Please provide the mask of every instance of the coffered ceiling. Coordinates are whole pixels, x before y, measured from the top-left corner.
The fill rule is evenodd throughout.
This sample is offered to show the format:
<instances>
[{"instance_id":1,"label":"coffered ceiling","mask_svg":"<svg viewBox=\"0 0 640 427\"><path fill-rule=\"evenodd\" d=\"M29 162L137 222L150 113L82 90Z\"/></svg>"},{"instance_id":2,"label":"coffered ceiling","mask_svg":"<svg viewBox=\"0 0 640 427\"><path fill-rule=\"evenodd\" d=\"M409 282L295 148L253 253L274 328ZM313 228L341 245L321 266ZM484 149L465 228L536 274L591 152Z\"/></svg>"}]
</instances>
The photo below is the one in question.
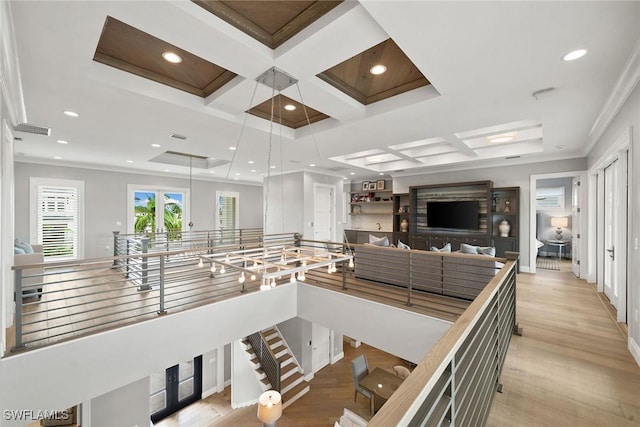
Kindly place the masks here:
<instances>
[{"instance_id":1,"label":"coffered ceiling","mask_svg":"<svg viewBox=\"0 0 640 427\"><path fill-rule=\"evenodd\" d=\"M157 160L166 152L193 154L207 160L196 179L223 179L227 174L245 182L261 182L268 169L273 173L302 170L312 163L332 174L358 180L384 174L391 176L584 156L592 127L640 36L640 2L452 2L371 0L332 2L149 1L134 2L104 1L11 2L28 123L52 128L50 136L16 132L17 160L181 176L189 175L188 167ZM283 110L282 125L270 123L273 89L255 80L274 66L294 81L280 92L272 105L296 105L288 118ZM266 163L270 131L279 135L278 159L273 170ZM588 55L571 63L562 60L563 54L584 47ZM169 50L183 58L179 64L167 63L161 55ZM387 72L375 76L370 69L382 62ZM67 117L63 110L76 111L80 117ZM304 103L312 125L305 125ZM187 139L170 138L176 132Z\"/></svg>"}]
</instances>

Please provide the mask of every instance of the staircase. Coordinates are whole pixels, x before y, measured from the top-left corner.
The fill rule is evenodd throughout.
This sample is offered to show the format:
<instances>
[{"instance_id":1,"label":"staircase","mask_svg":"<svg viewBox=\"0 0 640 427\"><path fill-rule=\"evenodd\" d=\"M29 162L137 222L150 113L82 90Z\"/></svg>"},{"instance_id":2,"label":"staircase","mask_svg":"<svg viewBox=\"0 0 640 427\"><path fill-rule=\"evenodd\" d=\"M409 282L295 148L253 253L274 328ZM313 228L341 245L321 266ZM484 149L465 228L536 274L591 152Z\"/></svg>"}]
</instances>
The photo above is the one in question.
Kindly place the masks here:
<instances>
[{"instance_id":1,"label":"staircase","mask_svg":"<svg viewBox=\"0 0 640 427\"><path fill-rule=\"evenodd\" d=\"M280 370L281 376L280 381L281 387L280 394L282 395L283 409L287 407L309 391L309 386L308 382L304 380L304 373L297 363L290 350L286 345L278 330L273 327L260 332L280 364ZM243 348L248 354L251 363L264 391L273 388L261 366L260 361L248 341L244 338L241 342Z\"/></svg>"}]
</instances>

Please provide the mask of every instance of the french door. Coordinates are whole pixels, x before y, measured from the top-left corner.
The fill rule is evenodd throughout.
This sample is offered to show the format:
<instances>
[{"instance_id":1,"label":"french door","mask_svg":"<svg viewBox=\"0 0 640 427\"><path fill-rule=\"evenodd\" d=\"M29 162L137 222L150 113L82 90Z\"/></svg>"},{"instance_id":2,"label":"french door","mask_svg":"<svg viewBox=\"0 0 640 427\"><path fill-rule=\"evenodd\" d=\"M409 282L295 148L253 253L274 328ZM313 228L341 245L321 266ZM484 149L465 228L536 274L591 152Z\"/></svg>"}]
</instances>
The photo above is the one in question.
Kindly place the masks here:
<instances>
[{"instance_id":1,"label":"french door","mask_svg":"<svg viewBox=\"0 0 640 427\"><path fill-rule=\"evenodd\" d=\"M155 423L196 401L201 399L202 391L202 356L199 356L190 361L180 363L169 368L162 372L151 375L150 386L151 417L151 421Z\"/></svg>"},{"instance_id":2,"label":"french door","mask_svg":"<svg viewBox=\"0 0 640 427\"><path fill-rule=\"evenodd\" d=\"M333 187L316 184L314 190L315 190L314 211L314 240L321 241L333 241L334 206Z\"/></svg>"},{"instance_id":3,"label":"french door","mask_svg":"<svg viewBox=\"0 0 640 427\"><path fill-rule=\"evenodd\" d=\"M187 210L189 193L188 189L172 188L158 188L129 185L128 213L128 233L132 234L169 233L174 232L177 238L181 232L188 230L185 218L189 218Z\"/></svg>"},{"instance_id":4,"label":"french door","mask_svg":"<svg viewBox=\"0 0 640 427\"><path fill-rule=\"evenodd\" d=\"M580 178L574 177L572 181L572 216L571 220L572 224L571 248L572 254L572 270L575 276L579 278L580 276L580 268L581 246L580 242L581 230L580 228L581 224L580 214L581 216L580 184L581 186Z\"/></svg>"}]
</instances>

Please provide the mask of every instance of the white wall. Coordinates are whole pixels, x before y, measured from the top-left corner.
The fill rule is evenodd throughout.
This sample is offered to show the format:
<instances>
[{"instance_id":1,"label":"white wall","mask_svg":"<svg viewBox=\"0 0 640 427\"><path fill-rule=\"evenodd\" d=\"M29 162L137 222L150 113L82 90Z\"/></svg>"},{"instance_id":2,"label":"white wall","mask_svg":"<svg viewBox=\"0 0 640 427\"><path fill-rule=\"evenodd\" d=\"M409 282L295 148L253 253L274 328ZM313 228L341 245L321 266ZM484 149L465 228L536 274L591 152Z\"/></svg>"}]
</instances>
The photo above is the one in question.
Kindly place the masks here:
<instances>
[{"instance_id":1,"label":"white wall","mask_svg":"<svg viewBox=\"0 0 640 427\"><path fill-rule=\"evenodd\" d=\"M338 330L351 337L415 363L420 362L433 346L449 328L452 323L442 320L336 292L305 284L298 284L298 316L311 322L319 324L331 329Z\"/></svg>"},{"instance_id":2,"label":"white wall","mask_svg":"<svg viewBox=\"0 0 640 427\"><path fill-rule=\"evenodd\" d=\"M312 339L312 323L299 317L295 317L277 325L284 339L290 348L305 374L312 374L312 346L309 345Z\"/></svg>"},{"instance_id":3,"label":"white wall","mask_svg":"<svg viewBox=\"0 0 640 427\"><path fill-rule=\"evenodd\" d=\"M29 177L42 177L85 181L85 258L92 258L113 255L113 231L127 232L127 184L134 184L184 188L189 189L189 177L181 178L108 171L30 163L17 162L15 166L15 178L16 192L15 209L16 221L15 228L16 236L25 241L29 241ZM194 221L194 230L205 230L215 228L215 194L222 189L223 183L219 182L194 180L192 187L192 203L193 211L190 218L184 219ZM262 186L232 184L228 183L224 186L224 190L239 192L240 198L239 228L262 228Z\"/></svg>"},{"instance_id":4,"label":"white wall","mask_svg":"<svg viewBox=\"0 0 640 427\"><path fill-rule=\"evenodd\" d=\"M394 177L393 184L394 193L407 193L410 186L489 180L493 182L494 187L506 187L515 186L520 187L520 209L519 226L520 264L522 269L526 271L529 267L530 239L530 175L583 170L587 170L586 158L553 161L486 168L479 168L475 169L398 177Z\"/></svg>"},{"instance_id":5,"label":"white wall","mask_svg":"<svg viewBox=\"0 0 640 427\"><path fill-rule=\"evenodd\" d=\"M249 355L241 346L240 341L236 340L231 344L232 362L232 366L231 407L235 409L256 403L260 395L263 391L260 384L253 367L249 362Z\"/></svg>"},{"instance_id":6,"label":"white wall","mask_svg":"<svg viewBox=\"0 0 640 427\"><path fill-rule=\"evenodd\" d=\"M606 152L608 147L624 132L631 128L632 136L632 145L629 158L630 194L629 224L628 266L628 282L629 286L628 303L629 347L637 361L640 365L640 248L640 243L636 244L640 239L640 133L640 85L636 85L634 89L610 125L589 154L588 159L589 167L593 166Z\"/></svg>"},{"instance_id":7,"label":"white wall","mask_svg":"<svg viewBox=\"0 0 640 427\"><path fill-rule=\"evenodd\" d=\"M150 404L149 395L150 391L149 376L114 390L91 400L90 407L91 419L90 423L83 423L83 427L145 427L150 425Z\"/></svg>"}]
</instances>

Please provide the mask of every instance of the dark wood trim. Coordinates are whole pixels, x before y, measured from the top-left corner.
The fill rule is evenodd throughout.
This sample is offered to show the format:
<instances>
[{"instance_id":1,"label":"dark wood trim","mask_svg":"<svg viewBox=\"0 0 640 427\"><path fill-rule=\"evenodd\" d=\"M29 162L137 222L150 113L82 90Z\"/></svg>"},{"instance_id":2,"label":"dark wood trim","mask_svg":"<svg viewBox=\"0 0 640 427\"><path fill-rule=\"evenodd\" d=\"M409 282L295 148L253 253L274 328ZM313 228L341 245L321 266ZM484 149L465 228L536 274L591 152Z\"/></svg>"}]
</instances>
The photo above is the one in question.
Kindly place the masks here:
<instances>
[{"instance_id":1,"label":"dark wood trim","mask_svg":"<svg viewBox=\"0 0 640 427\"><path fill-rule=\"evenodd\" d=\"M275 33L273 35L270 48L274 49L278 47L325 14L342 3L342 0L325 1L321 0L314 3Z\"/></svg>"},{"instance_id":2,"label":"dark wood trim","mask_svg":"<svg viewBox=\"0 0 640 427\"><path fill-rule=\"evenodd\" d=\"M96 52L93 59L97 62L107 65L138 76L152 80L157 82L192 94L204 98L204 93L202 90L192 86L161 75L152 71L147 70L129 63L98 52Z\"/></svg>"},{"instance_id":3,"label":"dark wood trim","mask_svg":"<svg viewBox=\"0 0 640 427\"><path fill-rule=\"evenodd\" d=\"M327 72L323 72L316 76L330 85L343 92L363 105L367 105L367 98L361 93L348 84Z\"/></svg>"},{"instance_id":4,"label":"dark wood trim","mask_svg":"<svg viewBox=\"0 0 640 427\"><path fill-rule=\"evenodd\" d=\"M221 88L235 78L238 75L228 70L225 70L222 74L208 84L202 91L204 96L205 97L209 96L217 90Z\"/></svg>"},{"instance_id":5,"label":"dark wood trim","mask_svg":"<svg viewBox=\"0 0 640 427\"><path fill-rule=\"evenodd\" d=\"M417 88L429 85L431 83L424 77L417 80L412 81L376 94L368 97L365 104L366 105L374 103L378 101L386 99Z\"/></svg>"}]
</instances>

